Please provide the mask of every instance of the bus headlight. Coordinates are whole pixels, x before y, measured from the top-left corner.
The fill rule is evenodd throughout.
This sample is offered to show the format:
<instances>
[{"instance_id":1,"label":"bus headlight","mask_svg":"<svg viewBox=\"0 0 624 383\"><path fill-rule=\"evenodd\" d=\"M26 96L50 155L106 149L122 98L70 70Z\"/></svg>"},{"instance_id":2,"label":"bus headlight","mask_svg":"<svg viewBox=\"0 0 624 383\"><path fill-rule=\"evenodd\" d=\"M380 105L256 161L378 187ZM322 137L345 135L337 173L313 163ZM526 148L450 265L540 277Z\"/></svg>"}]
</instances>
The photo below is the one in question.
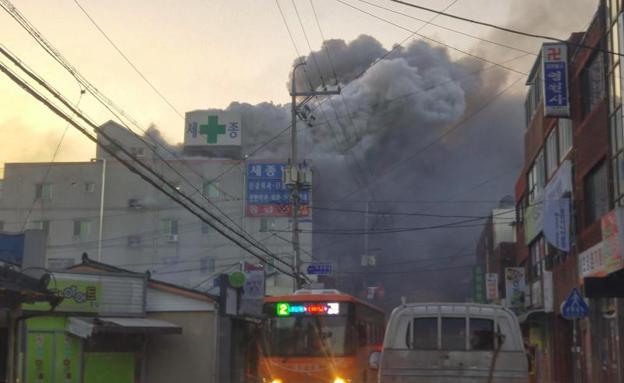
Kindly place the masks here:
<instances>
[{"instance_id":1,"label":"bus headlight","mask_svg":"<svg viewBox=\"0 0 624 383\"><path fill-rule=\"evenodd\" d=\"M348 382L344 379L340 377L336 377L333 382L334 383L345 383Z\"/></svg>"}]
</instances>

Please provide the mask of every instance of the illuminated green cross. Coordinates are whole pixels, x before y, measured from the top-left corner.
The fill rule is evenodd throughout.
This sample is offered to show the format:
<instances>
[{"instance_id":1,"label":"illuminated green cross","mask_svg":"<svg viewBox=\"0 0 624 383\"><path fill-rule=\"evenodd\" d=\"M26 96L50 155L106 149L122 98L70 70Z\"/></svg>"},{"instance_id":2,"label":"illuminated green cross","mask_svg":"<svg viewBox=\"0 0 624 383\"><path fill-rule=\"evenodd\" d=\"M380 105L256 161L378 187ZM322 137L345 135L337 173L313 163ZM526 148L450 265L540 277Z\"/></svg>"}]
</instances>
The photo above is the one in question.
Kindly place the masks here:
<instances>
[{"instance_id":1,"label":"illuminated green cross","mask_svg":"<svg viewBox=\"0 0 624 383\"><path fill-rule=\"evenodd\" d=\"M199 130L200 134L207 136L207 143L217 143L218 135L221 134L225 134L226 130L226 126L218 124L218 116L208 116L207 124L200 125Z\"/></svg>"}]
</instances>

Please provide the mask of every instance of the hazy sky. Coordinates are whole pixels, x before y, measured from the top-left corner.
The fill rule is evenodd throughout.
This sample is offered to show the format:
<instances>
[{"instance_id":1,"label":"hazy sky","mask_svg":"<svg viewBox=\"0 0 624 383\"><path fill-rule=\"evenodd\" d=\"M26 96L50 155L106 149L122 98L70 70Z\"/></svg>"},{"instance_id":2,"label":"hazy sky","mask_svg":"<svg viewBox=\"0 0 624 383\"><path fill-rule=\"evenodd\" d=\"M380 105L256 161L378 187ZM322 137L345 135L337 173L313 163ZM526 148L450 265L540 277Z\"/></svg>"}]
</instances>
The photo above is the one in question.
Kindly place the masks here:
<instances>
[{"instance_id":1,"label":"hazy sky","mask_svg":"<svg viewBox=\"0 0 624 383\"><path fill-rule=\"evenodd\" d=\"M211 107L224 108L232 101L285 103L289 101L286 85L290 66L296 55L274 0L107 0L80 0L82 5L135 64L180 111ZM153 121L171 141L182 140L183 120L171 111L121 58L81 12L73 0L13 0L14 5L97 87L146 127ZM49 161L66 125L2 75L0 75L0 163L20 161ZM597 6L598 0L459 0L449 12L497 24L530 25L537 32L549 31L549 18L558 16L541 14L536 19L526 9L527 20L518 20L518 9L524 9L526 4L557 3L567 9L574 8L575 18L564 19L558 36L565 38L570 32L584 28ZM405 38L410 33L360 13L333 0L313 0L326 38L351 40L364 33L372 35L388 48ZM75 81L38 47L35 43L4 11L0 11L0 42L56 86L71 100L78 101L79 89ZM462 49L470 50L493 61L501 62L518 55L430 26L421 32ZM86 160L93 155L94 147L70 128L56 160ZM321 40L308 0L295 0L314 50L320 48ZM279 0L302 55L309 51L290 0ZM412 29L419 28L420 22L373 8L354 0L346 1ZM489 29L439 17L435 22L485 37L492 36ZM79 105L100 124L112 118L86 94ZM428 20L431 14L395 5L386 0L377 0L379 4ZM541 42L501 36L507 42L511 41L528 49L537 50ZM440 9L449 4L451 0L412 0L415 3ZM534 58L528 57L508 65L527 71ZM458 59L462 54L452 53Z\"/></svg>"}]
</instances>

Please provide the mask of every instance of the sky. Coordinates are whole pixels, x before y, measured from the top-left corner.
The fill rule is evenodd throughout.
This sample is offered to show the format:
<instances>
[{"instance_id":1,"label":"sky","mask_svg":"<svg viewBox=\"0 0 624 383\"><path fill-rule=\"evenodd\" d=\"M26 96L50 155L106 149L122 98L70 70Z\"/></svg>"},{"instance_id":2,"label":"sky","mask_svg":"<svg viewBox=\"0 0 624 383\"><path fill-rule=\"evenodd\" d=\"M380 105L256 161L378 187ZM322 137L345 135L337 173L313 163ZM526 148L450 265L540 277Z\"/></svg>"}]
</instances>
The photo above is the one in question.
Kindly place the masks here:
<instances>
[{"instance_id":1,"label":"sky","mask_svg":"<svg viewBox=\"0 0 624 383\"><path fill-rule=\"evenodd\" d=\"M270 0L211 0L160 0L110 1L80 0L81 4L108 35L140 70L180 112L204 108L224 108L233 101L256 103L267 101L279 104L290 102L286 85L292 62L297 56L275 2ZM95 86L145 127L152 123L159 127L167 139L177 142L182 140L183 120L162 101L119 55L89 21L73 0L13 0L13 4ZM50 161L67 125L3 76L0 77L0 168L4 162ZM555 32L563 39L572 31L584 28L598 5L596 0L549 1L574 8L576 17L566 16L563 30L551 31L547 17L557 18L557 14L539 14L540 18L532 16L526 4L535 3L534 10L551 7L535 0L458 0L448 12L496 24L531 28L535 32ZM24 62L48 80L64 94L98 123L108 121L112 117L88 95L82 97L75 80L39 48L31 38L3 10L0 14L0 42ZM410 33L361 13L334 0L313 0L325 38L339 38L350 41L365 33L375 37L387 48L404 39ZM420 33L497 62L507 61L518 54L429 25ZM55 161L89 160L94 154L94 146L70 128L63 139ZM321 47L321 38L308 0L294 0L314 51ZM291 0L279 0L299 51L304 55L309 51ZM371 7L356 0L347 0L352 4L412 29L420 28L421 22ZM492 29L439 17L435 23L484 37L492 37ZM536 52L540 41L499 35L497 41L509 42ZM432 18L432 14L383 1L378 4L424 19ZM534 58L529 56L507 64L526 73ZM418 0L416 4L442 9L453 1ZM461 58L461 53L451 52L452 57Z\"/></svg>"}]
</instances>

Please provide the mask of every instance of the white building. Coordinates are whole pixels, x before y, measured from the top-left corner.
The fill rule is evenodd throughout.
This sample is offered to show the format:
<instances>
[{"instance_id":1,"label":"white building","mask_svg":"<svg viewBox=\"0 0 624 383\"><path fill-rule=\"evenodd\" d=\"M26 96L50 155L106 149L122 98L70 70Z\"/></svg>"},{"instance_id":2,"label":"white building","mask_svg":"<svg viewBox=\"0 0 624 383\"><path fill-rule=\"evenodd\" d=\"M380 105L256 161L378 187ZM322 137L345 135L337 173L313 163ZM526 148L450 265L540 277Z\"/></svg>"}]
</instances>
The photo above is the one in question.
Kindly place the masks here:
<instances>
[{"instance_id":1,"label":"white building","mask_svg":"<svg viewBox=\"0 0 624 383\"><path fill-rule=\"evenodd\" d=\"M86 251L91 259L134 270L149 270L156 278L193 287L210 288L215 274L238 269L241 261L259 263L256 259L136 175L99 147L94 160L83 162L61 163L6 163L0 196L0 231L16 232L26 228L40 228L48 233L47 264L49 269L61 269L80 262L82 253ZM161 148L151 147L115 123L110 121L100 128L183 192L232 226L239 226L289 264L293 262L289 217L250 217L246 215L246 162L235 159L213 158L198 154L197 147L192 148L194 156L173 156ZM267 292L271 294L290 291L293 285L292 278L277 273L268 266ZM301 233L302 261L308 261L311 248L311 234ZM300 227L304 232L311 230L311 219L303 218ZM153 150L160 150L167 163L156 156ZM103 222L100 237L100 218ZM101 204L103 183L104 198Z\"/></svg>"}]
</instances>

